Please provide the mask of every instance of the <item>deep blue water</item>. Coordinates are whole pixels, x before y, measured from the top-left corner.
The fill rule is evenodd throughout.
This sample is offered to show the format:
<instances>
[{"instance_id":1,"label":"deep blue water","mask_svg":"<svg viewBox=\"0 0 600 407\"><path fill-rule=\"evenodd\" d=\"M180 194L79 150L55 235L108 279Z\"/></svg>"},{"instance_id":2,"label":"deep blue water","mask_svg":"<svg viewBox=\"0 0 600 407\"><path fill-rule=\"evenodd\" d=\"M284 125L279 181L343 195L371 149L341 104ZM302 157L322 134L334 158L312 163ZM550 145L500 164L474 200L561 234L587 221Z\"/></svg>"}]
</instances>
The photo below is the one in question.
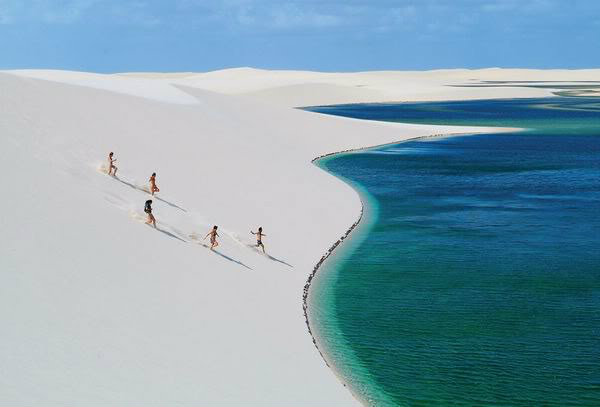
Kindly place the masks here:
<instances>
[{"instance_id":1,"label":"deep blue water","mask_svg":"<svg viewBox=\"0 0 600 407\"><path fill-rule=\"evenodd\" d=\"M311 289L311 321L320 339L319 345L345 381L366 403L383 406L600 406L600 100L591 98L542 99L400 104L352 105L309 109L317 111L365 119L423 123L526 127L533 130L506 134L476 135L413 141L362 152L337 155L319 162L320 166L356 185L367 204L368 217L349 244L324 265Z\"/></svg>"}]
</instances>

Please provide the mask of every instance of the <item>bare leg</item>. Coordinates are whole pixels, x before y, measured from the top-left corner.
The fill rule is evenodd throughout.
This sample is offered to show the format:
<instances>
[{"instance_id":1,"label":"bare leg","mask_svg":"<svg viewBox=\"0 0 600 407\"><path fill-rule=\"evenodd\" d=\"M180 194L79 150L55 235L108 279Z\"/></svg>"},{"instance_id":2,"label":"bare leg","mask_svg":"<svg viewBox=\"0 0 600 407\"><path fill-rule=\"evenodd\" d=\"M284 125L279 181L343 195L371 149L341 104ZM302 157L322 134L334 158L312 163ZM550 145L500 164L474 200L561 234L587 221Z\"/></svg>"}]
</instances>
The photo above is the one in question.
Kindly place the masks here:
<instances>
[{"instance_id":1,"label":"bare leg","mask_svg":"<svg viewBox=\"0 0 600 407\"><path fill-rule=\"evenodd\" d=\"M115 166L113 166L114 170L113 174L116 178L117 168L116 166Z\"/></svg>"},{"instance_id":2,"label":"bare leg","mask_svg":"<svg viewBox=\"0 0 600 407\"><path fill-rule=\"evenodd\" d=\"M260 245L262 249L263 253L265 253L266 255L264 244L261 243Z\"/></svg>"}]
</instances>

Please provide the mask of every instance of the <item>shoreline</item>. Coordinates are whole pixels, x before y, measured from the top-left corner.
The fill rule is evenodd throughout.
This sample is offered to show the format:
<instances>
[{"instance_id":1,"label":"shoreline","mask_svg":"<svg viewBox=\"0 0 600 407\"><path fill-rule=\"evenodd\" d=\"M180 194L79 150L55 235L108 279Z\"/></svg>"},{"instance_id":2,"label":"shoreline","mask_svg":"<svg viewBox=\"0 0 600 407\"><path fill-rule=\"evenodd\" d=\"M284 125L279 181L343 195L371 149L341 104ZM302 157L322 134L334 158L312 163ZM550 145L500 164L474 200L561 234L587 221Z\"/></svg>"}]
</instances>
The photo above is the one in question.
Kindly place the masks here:
<instances>
[{"instance_id":1,"label":"shoreline","mask_svg":"<svg viewBox=\"0 0 600 407\"><path fill-rule=\"evenodd\" d=\"M450 99L444 100L433 100L411 99L382 101L378 102L368 101L360 101L345 103L319 104L315 105L301 106L294 107L294 108L307 111L314 113L328 114L312 110L310 109L323 108L328 108L342 106L369 105L373 106L380 105L411 104L424 104L440 102L463 102L466 100L461 98L454 99ZM499 100L497 101L516 99L522 100L527 99L546 99L556 97L586 97L587 92L583 91L578 91L579 95L559 95L564 91L557 91L549 95L539 96L527 96L519 97L511 96L480 99L468 99L471 100ZM381 120L367 119L358 119L361 120L368 120L379 121ZM344 118L349 116L340 116Z\"/></svg>"},{"instance_id":2,"label":"shoreline","mask_svg":"<svg viewBox=\"0 0 600 407\"><path fill-rule=\"evenodd\" d=\"M486 134L481 132L462 132L458 133L452 133L436 134L421 136L412 137L407 139L393 141L391 142L379 144L371 146L354 148L323 154L312 159L310 163L314 163L319 160L328 157L339 154L359 152L360 151L366 151L396 144L423 139L447 137L463 136L477 134ZM496 128L499 129L490 131L499 133L503 132L522 131L527 129L517 128Z\"/></svg>"},{"instance_id":3,"label":"shoreline","mask_svg":"<svg viewBox=\"0 0 600 407\"><path fill-rule=\"evenodd\" d=\"M10 249L4 263L11 272L2 274L3 286L12 287L2 301L11 312L2 314L3 324L17 327L6 334L7 350L0 358L10 375L5 400L16 405L42 404L47 397L68 404L91 401L216 405L231 404L310 406L350 406L371 403L356 379L363 377L361 364L345 364L346 354L356 360L343 337L330 337L327 317L335 319L333 291L321 298L321 286L331 277L342 283L337 266L370 234L379 204L360 185L321 171L336 167L328 156L396 144L410 140L515 130L495 127L387 123L331 116L291 108L278 91L271 103L260 102L247 95L231 95L202 88L232 83L218 76L187 83L71 72L41 71L0 72L4 91L0 100L7 109L0 127L7 133L0 143L8 153L7 161L20 175L10 180L12 194L4 203L6 210L16 213L7 222ZM116 151L120 173L136 184L157 170L162 188L181 208L155 201L157 220L166 233L156 233L131 220L127 213L138 210L148 195L89 170L108 152ZM326 87L317 92L311 84L288 88L294 102L308 95L320 105L339 99L352 100L364 88ZM225 233L217 253L181 241L216 224ZM278 258L255 252L248 230L262 224L273 238L267 249ZM445 98L447 89L435 85L455 79L435 76L424 90L415 83L409 90ZM35 203L27 186L34 182L41 186L37 193L48 197L43 207ZM399 83L393 73L375 76L384 85ZM260 78L243 77L239 85L262 87ZM70 186L57 195L50 189L56 183ZM304 290L304 317L300 314L298 296ZM267 163L274 170L260 173L257 163ZM55 224L62 224L60 241L55 240ZM218 168L218 176L207 171L205 167ZM107 270L106 258L116 259ZM47 337L43 344L30 338ZM38 308L42 297L49 306Z\"/></svg>"},{"instance_id":4,"label":"shoreline","mask_svg":"<svg viewBox=\"0 0 600 407\"><path fill-rule=\"evenodd\" d=\"M342 103L322 104L303 106L298 106L294 108L315 113L328 114L311 110L318 108L327 108L343 106L368 105L374 106L381 105L408 104L424 104L440 102L463 102L467 100L473 101L474 100L500 101L516 99L520 100L535 99L548 99L561 97L582 98L588 97L593 98L598 98L600 94L600 90L559 89L552 91L550 95L536 96L516 96L494 97L482 99L465 99L461 98L440 100L434 99L430 100L418 99L411 99L378 101L355 101L347 103ZM359 119L362 120L369 120L380 121L372 119ZM340 116L344 118L349 116Z\"/></svg>"},{"instance_id":5,"label":"shoreline","mask_svg":"<svg viewBox=\"0 0 600 407\"><path fill-rule=\"evenodd\" d=\"M351 234L362 221L365 214L365 203L363 198L358 190L353 185L348 183L358 196L361 206L358 217L338 240L333 243L315 265L308 277L303 289L302 302L303 312L308 332L311 337L312 342L325 364L334 374L343 387L347 389L357 401L362 404L363 399L346 383L341 374L329 360L319 346L319 341L318 337L314 332L309 320L308 299L313 280L325 262L343 242L347 241ZM486 133L464 132L454 133L435 134L413 137L407 139L371 146L349 149L323 154L312 159L311 162L324 171L329 172L315 164L319 160L340 154L347 154L362 151L366 151L417 140L436 138L451 137L481 134ZM527 130L522 128L496 128L494 132L503 132L522 131ZM328 173L346 183L347 182L330 172Z\"/></svg>"},{"instance_id":6,"label":"shoreline","mask_svg":"<svg viewBox=\"0 0 600 407\"><path fill-rule=\"evenodd\" d=\"M437 141L432 139L443 135L413 137L374 151L352 156L344 153L377 148L359 148L324 154L312 160L317 166L344 181L358 193L361 204L359 216L342 237L336 241L316 265L304 289L304 309L306 322L314 344L327 365L356 399L366 405L397 405L386 400L388 395L401 404L419 400L433 404L455 400L468 404L473 400L512 400L518 404L526 397L545 399L548 381L558 377L565 382L565 392L552 395L561 400L582 400L578 383L562 371L562 362L578 366L584 358L579 348L562 350L556 357L555 372L531 381L521 394L497 394L485 389L467 387L475 380L492 384L510 365L517 373L510 380L519 383L548 364L547 345L562 341L564 346L582 333L568 331L557 338L551 335L568 317L569 310L554 308L555 298L578 298L574 292L556 294L551 288L538 292L543 300L535 302L536 315L543 315L546 310L557 311L554 317L536 316L532 327L527 328L535 347L525 352L514 352L514 344L506 343L505 327L520 319L521 302L501 310L512 318L501 318L490 325L491 335L473 334L473 326L486 327L490 317L478 309L488 307L490 297L500 303L521 286L510 281L507 290L496 297L497 282L504 283L506 266L482 262L464 270L464 261L487 248L493 251L497 241L510 241L515 217L512 213L499 224L490 222L494 215L516 208L555 211L554 219L561 219L564 198L589 202L594 190L592 182L566 196L573 178L569 173L572 157L579 154L592 158L595 145L587 140L593 133L593 115L565 113L559 116L551 113L530 114L515 123L527 126L526 131L494 137L490 134ZM526 228L521 231L543 242L539 247L521 249L526 261L514 256L515 264L507 267L514 282L522 277L512 275L514 270L529 271L536 268L520 267L530 262L531 252L558 259L551 268L532 271L531 281L544 281L549 270L561 272L561 259L551 252L555 242L564 242L566 247L581 247L588 231L586 226L578 237L566 239ZM441 227L451 233L439 240L437 230L437 213L479 210L483 205L491 214L461 229L465 216L456 216ZM494 350L476 353L469 364L473 371L464 376L462 371L446 382L448 366L462 366L461 353L469 353L469 348ZM510 195L485 195L490 189L506 187L505 173L514 171L520 174L510 178ZM565 150L564 143L577 136L587 144L587 149ZM494 282L486 275L472 281L470 275L488 268L498 272ZM592 204L574 204L584 225ZM576 109L596 113L594 100L586 103L572 102ZM576 266L583 271L595 271L592 256ZM320 268L331 255L340 252L327 265L316 284L311 285ZM557 177L533 176L527 173L544 171L548 164ZM494 234L462 233L490 227L501 226ZM581 325L583 333L594 324L593 315L584 313L587 325ZM428 313L437 315L423 331L419 328ZM446 173L446 157L459 151L459 159L449 159L452 169ZM577 172L584 179L594 179L582 171L595 170L591 164ZM490 181L475 189L471 176ZM502 355L506 362L500 367L493 364L495 354ZM472 337L474 342L457 346L456 339ZM402 142L429 138L433 140L404 146ZM372 216L373 204L383 205L382 213ZM422 250L433 253L432 260L422 261ZM457 329L448 336L435 335L447 328ZM406 188L389 189L389 185L399 185L407 177ZM404 257L413 259L402 268L397 260ZM442 246L447 252L437 260L435 251ZM351 234L352 238L342 251L335 251ZM444 293L432 303L431 290ZM511 158L523 154L522 161L515 165ZM504 121L515 120L508 108ZM382 166L377 165L377 157L387 157ZM471 240L475 246L455 248ZM539 110L540 106L529 104L527 110ZM543 194L530 194L539 185ZM593 347L593 343L583 342L580 348ZM460 202L466 191L471 199ZM544 217L539 226L551 225ZM544 126L546 120L554 120L551 126ZM458 192L443 189L458 186ZM587 279L578 288L586 290ZM417 156L424 149L424 160ZM591 253L587 245L582 254ZM546 162L548 152L555 154ZM308 313L309 293L312 307ZM489 151L500 154L487 157ZM531 215L519 213L525 220ZM437 394L437 387L447 389ZM354 233L355 227L367 224ZM569 218L568 227L576 223ZM449 302L454 309L446 310ZM408 153L408 161L401 156ZM477 297L469 298L477 290Z\"/></svg>"},{"instance_id":7,"label":"shoreline","mask_svg":"<svg viewBox=\"0 0 600 407\"><path fill-rule=\"evenodd\" d=\"M346 231L326 252L315 265L308 277L303 289L302 304L304 317L308 332L317 351L326 365L331 371L344 388L348 390L354 399L363 405L361 396L355 393L353 388L349 386L343 378L342 374L336 368L334 364L330 363L326 355L319 346L319 340L316 334L311 327L308 311L308 299L313 281L324 262L331 256L341 243L345 241L360 223L363 219L365 211L365 204L363 198L354 187L353 189L358 195L361 204L359 216ZM323 158L329 157L333 155L369 149L367 148L360 148L325 154L315 158L310 162L314 163ZM376 148L381 146L375 146L370 148ZM387 143L391 145L396 143Z\"/></svg>"}]
</instances>

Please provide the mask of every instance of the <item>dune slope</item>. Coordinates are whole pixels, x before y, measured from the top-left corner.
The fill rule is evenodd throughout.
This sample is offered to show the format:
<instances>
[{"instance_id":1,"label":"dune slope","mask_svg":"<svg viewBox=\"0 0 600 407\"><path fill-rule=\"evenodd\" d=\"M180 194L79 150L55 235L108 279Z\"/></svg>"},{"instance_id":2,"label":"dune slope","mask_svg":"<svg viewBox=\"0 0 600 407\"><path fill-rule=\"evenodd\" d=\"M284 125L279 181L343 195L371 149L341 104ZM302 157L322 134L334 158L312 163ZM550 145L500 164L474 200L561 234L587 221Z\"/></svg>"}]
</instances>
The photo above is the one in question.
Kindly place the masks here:
<instances>
[{"instance_id":1,"label":"dune slope","mask_svg":"<svg viewBox=\"0 0 600 407\"><path fill-rule=\"evenodd\" d=\"M0 72L0 151L5 178L1 212L0 322L4 328L0 346L0 404L11 406L96 403L193 405L352 405L357 403L320 358L307 331L302 310L302 291L306 278L321 255L359 215L360 202L356 193L347 185L313 165L309 160L324 153L379 144L435 133L471 131L475 129L374 123L319 115L156 80L133 77L49 71ZM144 224L143 207L148 176L155 171L161 191L153 201L158 230ZM219 225L221 245L212 253L201 243L212 224ZM250 230L263 225L268 257L255 250ZM116 179L102 172L109 151L114 151L119 170Z\"/></svg>"},{"instance_id":2,"label":"dune slope","mask_svg":"<svg viewBox=\"0 0 600 407\"><path fill-rule=\"evenodd\" d=\"M600 83L600 69L570 70L503 69L495 68L470 70L466 69L454 69L423 71L383 71L348 73L333 73L290 71L275 71L246 68L235 68L205 73L181 75L177 77L153 74L131 74L135 77L155 78L223 93L241 95L283 106L308 106L350 103L453 100L542 97L552 96L563 85L591 86L595 90Z\"/></svg>"}]
</instances>

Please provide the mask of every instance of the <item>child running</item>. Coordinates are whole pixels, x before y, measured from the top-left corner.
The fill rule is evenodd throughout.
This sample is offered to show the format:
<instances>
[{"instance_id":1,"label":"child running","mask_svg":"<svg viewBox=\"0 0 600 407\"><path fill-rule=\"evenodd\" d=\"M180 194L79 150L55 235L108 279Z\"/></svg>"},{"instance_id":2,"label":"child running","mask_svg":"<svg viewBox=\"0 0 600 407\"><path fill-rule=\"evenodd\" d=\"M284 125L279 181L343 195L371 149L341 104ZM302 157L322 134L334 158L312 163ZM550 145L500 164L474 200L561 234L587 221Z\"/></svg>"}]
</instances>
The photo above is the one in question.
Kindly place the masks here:
<instances>
[{"instance_id":1,"label":"child running","mask_svg":"<svg viewBox=\"0 0 600 407\"><path fill-rule=\"evenodd\" d=\"M111 175L116 176L117 169L118 169L114 164L117 160L113 158L114 153L112 152L110 152L108 157L109 163L109 168L108 175ZM114 173L113 171L114 169Z\"/></svg>"},{"instance_id":2,"label":"child running","mask_svg":"<svg viewBox=\"0 0 600 407\"><path fill-rule=\"evenodd\" d=\"M155 218L152 213L152 209L151 204L152 204L152 200L148 200L145 202L144 213L145 211L148 215L148 218L146 222L146 224L153 224L153 225L156 229L156 222Z\"/></svg>"},{"instance_id":3,"label":"child running","mask_svg":"<svg viewBox=\"0 0 600 407\"><path fill-rule=\"evenodd\" d=\"M211 245L210 249L212 250L219 245L219 244L216 239L216 237L220 237L217 232L218 226L215 225L211 231L207 234L203 240L210 236L210 241Z\"/></svg>"},{"instance_id":4,"label":"child running","mask_svg":"<svg viewBox=\"0 0 600 407\"><path fill-rule=\"evenodd\" d=\"M265 236L267 236L262 233L262 227L259 227L257 232L250 231L251 234L256 235L257 241L256 247L261 247L264 254L265 252L265 248L262 242L262 237Z\"/></svg>"},{"instance_id":5,"label":"child running","mask_svg":"<svg viewBox=\"0 0 600 407\"><path fill-rule=\"evenodd\" d=\"M149 180L150 184L150 192L153 197L154 195L155 192L159 192L161 190L157 187L156 182L156 174L154 171L151 176Z\"/></svg>"}]
</instances>

